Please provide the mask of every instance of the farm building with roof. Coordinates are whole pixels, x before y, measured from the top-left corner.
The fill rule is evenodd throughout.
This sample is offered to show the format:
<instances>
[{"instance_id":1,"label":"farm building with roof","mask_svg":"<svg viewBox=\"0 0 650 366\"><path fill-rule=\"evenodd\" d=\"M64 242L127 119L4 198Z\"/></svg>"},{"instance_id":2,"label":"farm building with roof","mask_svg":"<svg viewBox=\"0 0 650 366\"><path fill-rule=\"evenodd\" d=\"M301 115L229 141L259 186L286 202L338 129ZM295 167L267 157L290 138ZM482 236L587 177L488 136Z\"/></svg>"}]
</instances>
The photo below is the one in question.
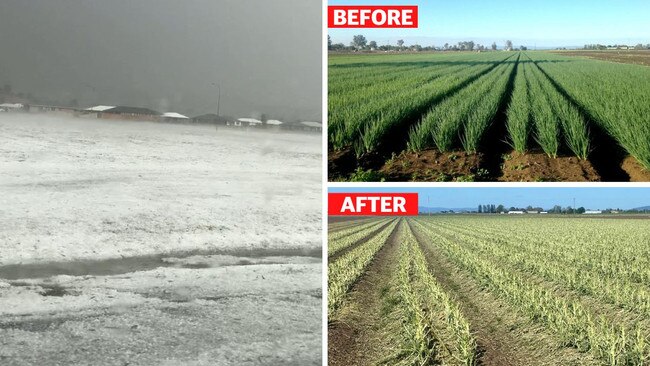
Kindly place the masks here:
<instances>
[{"instance_id":1,"label":"farm building with roof","mask_svg":"<svg viewBox=\"0 0 650 366\"><path fill-rule=\"evenodd\" d=\"M162 115L161 113L147 108L138 107L122 106L115 106L117 107L109 108L97 113L97 118L108 119L126 120L149 121L159 121Z\"/></svg>"},{"instance_id":2,"label":"farm building with roof","mask_svg":"<svg viewBox=\"0 0 650 366\"><path fill-rule=\"evenodd\" d=\"M167 112L162 114L161 119L162 121L167 122L188 122L190 121L189 117L186 116L175 112Z\"/></svg>"},{"instance_id":3,"label":"farm building with roof","mask_svg":"<svg viewBox=\"0 0 650 366\"><path fill-rule=\"evenodd\" d=\"M234 118L223 116L218 115L213 113L201 115L192 118L192 122L197 123L209 124L220 125L228 125L233 123Z\"/></svg>"}]
</instances>

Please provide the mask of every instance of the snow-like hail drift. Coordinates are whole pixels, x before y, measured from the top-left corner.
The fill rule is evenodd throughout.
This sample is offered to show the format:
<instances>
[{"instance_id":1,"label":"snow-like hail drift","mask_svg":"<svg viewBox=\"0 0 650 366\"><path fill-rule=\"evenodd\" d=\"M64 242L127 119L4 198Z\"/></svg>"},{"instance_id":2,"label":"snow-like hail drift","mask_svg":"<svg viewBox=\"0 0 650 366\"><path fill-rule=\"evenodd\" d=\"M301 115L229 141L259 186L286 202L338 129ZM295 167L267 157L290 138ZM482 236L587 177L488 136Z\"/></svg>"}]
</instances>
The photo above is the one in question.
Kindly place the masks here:
<instances>
[{"instance_id":1,"label":"snow-like hail drift","mask_svg":"<svg viewBox=\"0 0 650 366\"><path fill-rule=\"evenodd\" d=\"M321 206L321 140L319 135L248 131L201 125L182 125L126 121L110 121L37 115L2 113L0 120L0 265L35 262L109 258L212 248L312 248L320 246Z\"/></svg>"}]
</instances>

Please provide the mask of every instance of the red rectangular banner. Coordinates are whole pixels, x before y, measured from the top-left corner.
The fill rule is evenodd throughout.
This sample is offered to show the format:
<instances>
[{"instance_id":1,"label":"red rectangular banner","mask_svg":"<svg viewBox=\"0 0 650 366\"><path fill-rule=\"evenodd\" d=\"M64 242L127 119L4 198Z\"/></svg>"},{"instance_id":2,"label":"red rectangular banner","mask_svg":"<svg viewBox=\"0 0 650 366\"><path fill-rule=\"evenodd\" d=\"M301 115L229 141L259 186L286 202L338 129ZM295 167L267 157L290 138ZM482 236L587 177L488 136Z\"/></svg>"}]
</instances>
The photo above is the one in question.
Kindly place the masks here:
<instances>
[{"instance_id":1,"label":"red rectangular banner","mask_svg":"<svg viewBox=\"0 0 650 366\"><path fill-rule=\"evenodd\" d=\"M367 6L361 6L338 5L334 6L328 6L328 28L418 28L418 7L409 5Z\"/></svg>"},{"instance_id":2,"label":"red rectangular banner","mask_svg":"<svg viewBox=\"0 0 650 366\"><path fill-rule=\"evenodd\" d=\"M332 216L414 216L418 215L418 193L328 193L328 214Z\"/></svg>"}]
</instances>

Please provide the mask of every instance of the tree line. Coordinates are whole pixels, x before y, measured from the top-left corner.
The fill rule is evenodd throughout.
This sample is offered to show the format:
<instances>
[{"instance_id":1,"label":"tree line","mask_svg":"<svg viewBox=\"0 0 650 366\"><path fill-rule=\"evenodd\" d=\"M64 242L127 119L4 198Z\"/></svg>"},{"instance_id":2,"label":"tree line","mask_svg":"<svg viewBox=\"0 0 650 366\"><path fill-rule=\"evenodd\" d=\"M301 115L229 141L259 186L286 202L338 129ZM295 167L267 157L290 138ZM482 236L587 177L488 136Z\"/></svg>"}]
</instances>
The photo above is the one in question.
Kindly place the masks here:
<instances>
[{"instance_id":1,"label":"tree line","mask_svg":"<svg viewBox=\"0 0 650 366\"><path fill-rule=\"evenodd\" d=\"M581 214L585 213L586 209L582 207L575 209L569 206L564 208L559 205L555 205L552 209L546 210L541 207L534 207L530 205L526 207L516 207L512 206L508 208L501 204L497 206L493 204L489 205L478 205L478 213L506 213L512 211L537 212L547 212L553 214Z\"/></svg>"},{"instance_id":2,"label":"tree line","mask_svg":"<svg viewBox=\"0 0 650 366\"><path fill-rule=\"evenodd\" d=\"M627 49L634 48L635 50L639 50L650 49L650 44L646 44L644 45L640 43L634 46L634 47L626 45L620 45L614 44L614 45L592 44L585 44L583 48L583 49L588 50L595 50L618 49Z\"/></svg>"},{"instance_id":3,"label":"tree line","mask_svg":"<svg viewBox=\"0 0 650 366\"><path fill-rule=\"evenodd\" d=\"M330 36L328 34L328 50L335 51L414 51L418 52L423 51L486 51L488 50L497 51L497 45L495 41L489 46L477 44L473 41L462 41L455 44L445 43L442 47L437 47L433 45L427 46L423 46L419 44L415 44L407 46L404 45L404 39L397 40L396 45L386 44L382 45L378 45L376 41L368 41L364 35L354 35L352 40L348 46L342 43L333 43ZM504 44L504 49L510 51L514 49L512 41L508 40ZM527 47L522 45L516 50L527 50Z\"/></svg>"},{"instance_id":4,"label":"tree line","mask_svg":"<svg viewBox=\"0 0 650 366\"><path fill-rule=\"evenodd\" d=\"M534 207L530 205L526 207L516 207L512 206L508 208L501 204L497 205L491 204L484 205L480 204L475 212L482 214L495 214L506 213L512 211L537 212L547 212L550 214L583 214L587 210L583 207L574 208L570 206L564 207L556 205L547 210L541 207ZM637 213L643 213L647 210L625 210L608 208L600 211L605 214L614 212Z\"/></svg>"}]
</instances>

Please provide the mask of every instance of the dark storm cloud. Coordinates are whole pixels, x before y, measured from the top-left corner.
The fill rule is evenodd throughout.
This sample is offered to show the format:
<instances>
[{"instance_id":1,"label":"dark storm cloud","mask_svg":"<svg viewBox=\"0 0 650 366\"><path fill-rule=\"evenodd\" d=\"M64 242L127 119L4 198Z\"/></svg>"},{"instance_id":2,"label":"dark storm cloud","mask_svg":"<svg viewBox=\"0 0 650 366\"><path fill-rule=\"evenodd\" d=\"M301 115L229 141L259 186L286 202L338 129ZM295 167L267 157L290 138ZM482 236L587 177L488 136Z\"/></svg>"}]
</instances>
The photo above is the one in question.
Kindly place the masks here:
<instances>
[{"instance_id":1,"label":"dark storm cloud","mask_svg":"<svg viewBox=\"0 0 650 366\"><path fill-rule=\"evenodd\" d=\"M216 110L217 88L211 83L219 83L222 89L221 114L242 116L257 112L265 112L280 118L320 119L321 101L321 2L314 0L110 0L1 0L0 8L0 83L11 83L15 91L30 92L38 97L62 101L78 99L81 104L119 104L143 106L166 111L170 110L193 115Z\"/></svg>"}]
</instances>

